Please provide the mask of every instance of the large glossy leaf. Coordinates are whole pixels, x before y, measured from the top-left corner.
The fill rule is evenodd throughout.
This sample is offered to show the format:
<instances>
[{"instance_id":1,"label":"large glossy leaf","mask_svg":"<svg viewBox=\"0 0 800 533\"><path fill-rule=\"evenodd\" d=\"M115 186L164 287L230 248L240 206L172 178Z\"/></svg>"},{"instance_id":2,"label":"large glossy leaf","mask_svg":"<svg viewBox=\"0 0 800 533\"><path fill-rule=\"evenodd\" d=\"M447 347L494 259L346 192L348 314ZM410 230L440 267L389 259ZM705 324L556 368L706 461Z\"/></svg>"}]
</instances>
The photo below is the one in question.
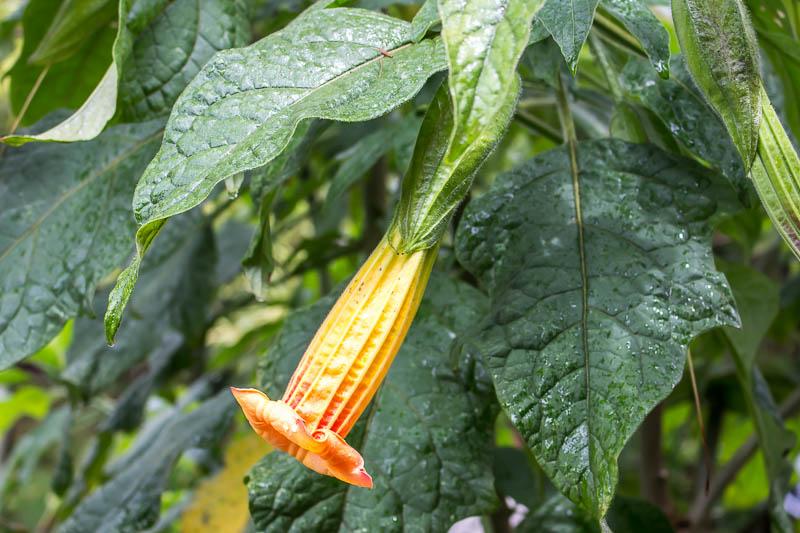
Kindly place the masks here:
<instances>
[{"instance_id":1,"label":"large glossy leaf","mask_svg":"<svg viewBox=\"0 0 800 533\"><path fill-rule=\"evenodd\" d=\"M178 409L158 427L158 431L142 433L126 455L121 458L116 469L109 480L97 488L80 504L57 531L65 533L83 533L89 531L101 533L142 531L154 524L160 513L161 494L165 489L174 465L183 452L190 448L200 447L207 448L213 446L225 433L234 410L234 404L229 392L224 390L188 413Z\"/></svg>"},{"instance_id":2,"label":"large glossy leaf","mask_svg":"<svg viewBox=\"0 0 800 533\"><path fill-rule=\"evenodd\" d=\"M599 0L547 0L537 18L550 34L559 46L566 61L572 72L576 71L580 51L587 38L593 22L594 16Z\"/></svg>"},{"instance_id":3,"label":"large glossy leaf","mask_svg":"<svg viewBox=\"0 0 800 533\"><path fill-rule=\"evenodd\" d=\"M758 59L758 49L753 28L742 0L672 0L672 7L675 29L689 68L701 91L721 117L743 160L748 170L757 152L759 123L761 115L760 78Z\"/></svg>"},{"instance_id":4,"label":"large glossy leaf","mask_svg":"<svg viewBox=\"0 0 800 533\"><path fill-rule=\"evenodd\" d=\"M484 0L465 3L459 0L440 0L439 5L444 40L449 68L448 83L440 88L423 122L410 167L403 181L401 197L393 222L400 234L399 251L408 252L431 247L439 240L450 217L469 189L475 174L503 135L513 113L519 93L520 81L515 69L529 41L532 19L542 5L542 0Z\"/></svg>"},{"instance_id":5,"label":"large glossy leaf","mask_svg":"<svg viewBox=\"0 0 800 533\"><path fill-rule=\"evenodd\" d=\"M724 125L710 106L705 102L688 73L683 57L676 57L672 63L670 80L660 79L648 63L642 60L632 60L626 65L619 80L626 98L650 110L661 120L668 131L681 146L705 162L720 170L736 188L743 201L747 202L752 187L737 150L726 133Z\"/></svg>"},{"instance_id":6,"label":"large glossy leaf","mask_svg":"<svg viewBox=\"0 0 800 533\"><path fill-rule=\"evenodd\" d=\"M490 511L495 503L490 454L494 410L488 378L470 354L459 346L459 339L486 312L485 299L476 289L437 273L431 282L416 319L378 395L347 440L363 454L368 471L374 472L374 489L354 489L334 479L317 475L286 454L273 452L252 469L248 481L251 512L258 531L444 531L459 518ZM287 321L281 334L265 360L262 383L268 394L279 397L291 372L333 300L329 296L308 309L294 314Z\"/></svg>"},{"instance_id":7,"label":"large glossy leaf","mask_svg":"<svg viewBox=\"0 0 800 533\"><path fill-rule=\"evenodd\" d=\"M160 121L133 126L117 126L93 141L73 146L50 144L32 145L5 153L0 166L0 368L5 368L31 354L46 344L63 326L67 320L89 309L96 284L123 260L130 251L130 243L123 236L134 227L130 201L135 181L157 147L161 132Z\"/></svg>"},{"instance_id":8,"label":"large glossy leaf","mask_svg":"<svg viewBox=\"0 0 800 533\"><path fill-rule=\"evenodd\" d=\"M617 456L649 410L666 396L682 376L686 346L693 336L714 326L738 323L726 279L714 269L710 244L710 218L735 200L727 184L689 161L666 154L651 146L606 140L578 144L575 176L566 150L549 151L499 179L491 191L468 206L456 237L459 261L484 283L491 296L492 318L474 338L493 375L499 400L558 489L598 519L604 515L612 499L617 479Z\"/></svg>"},{"instance_id":9,"label":"large glossy leaf","mask_svg":"<svg viewBox=\"0 0 800 533\"><path fill-rule=\"evenodd\" d=\"M744 399L752 416L769 480L769 509L772 521L773 530L788 533L794 530L783 504L784 497L788 490L792 469L785 455L794 447L795 437L784 426L767 384L755 363L759 347L779 309L779 293L776 284L759 272L743 265L723 264L722 269L731 285L742 323L740 329L725 327L724 331L731 344L731 351L736 364L738 378L744 392Z\"/></svg>"},{"instance_id":10,"label":"large glossy leaf","mask_svg":"<svg viewBox=\"0 0 800 533\"><path fill-rule=\"evenodd\" d=\"M67 354L67 365L61 377L82 391L88 398L110 386L128 369L143 361L155 351L174 352L180 344L173 339L185 339L189 345L195 345L203 331L206 321L207 304L213 292L217 253L209 221L198 212L177 218L164 232L161 246L145 260L142 270L142 282L131 303L131 320L115 341L114 346L108 346L103 333L102 312L107 300L107 293L100 294L95 300L95 317L79 317L74 324L73 341Z\"/></svg>"},{"instance_id":11,"label":"large glossy leaf","mask_svg":"<svg viewBox=\"0 0 800 533\"><path fill-rule=\"evenodd\" d=\"M141 226L137 234L138 257L120 277L109 308L106 332L113 338L126 302L133 288L140 259L167 218L194 207L207 197L216 184L237 173L264 165L283 151L299 123L310 118L350 121L363 121L382 115L414 95L431 75L446 67L440 40L428 40L414 43L411 23L368 11L342 8L322 9L312 7L285 28L248 47L219 52L199 73L178 100L169 119L162 147L141 178L134 199L134 211Z\"/></svg>"},{"instance_id":12,"label":"large glossy leaf","mask_svg":"<svg viewBox=\"0 0 800 533\"><path fill-rule=\"evenodd\" d=\"M192 0L167 1L124 0L119 3L119 26L113 49L113 61L93 92L72 116L45 132L35 135L16 135L3 138L3 142L16 145L31 141L71 141L91 139L100 133L115 113L119 102L119 114L123 120L138 121L150 119L167 113L182 90L216 51L246 44L249 39L247 8L243 0L230 1L218 0L199 2ZM90 5L101 3L110 4L107 0L91 0ZM88 9L73 9L75 13L82 14ZM86 36L86 28L78 35ZM61 8L73 3L68 0Z\"/></svg>"}]
</instances>

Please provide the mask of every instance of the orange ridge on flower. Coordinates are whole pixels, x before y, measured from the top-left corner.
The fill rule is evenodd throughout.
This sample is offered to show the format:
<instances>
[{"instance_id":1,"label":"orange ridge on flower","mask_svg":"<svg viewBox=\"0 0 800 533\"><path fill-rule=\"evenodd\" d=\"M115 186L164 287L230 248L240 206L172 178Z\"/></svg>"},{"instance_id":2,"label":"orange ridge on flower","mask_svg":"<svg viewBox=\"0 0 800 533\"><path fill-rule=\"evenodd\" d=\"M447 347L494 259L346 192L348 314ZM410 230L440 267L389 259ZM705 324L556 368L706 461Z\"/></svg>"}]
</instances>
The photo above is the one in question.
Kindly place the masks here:
<instances>
[{"instance_id":1,"label":"orange ridge on flower","mask_svg":"<svg viewBox=\"0 0 800 533\"><path fill-rule=\"evenodd\" d=\"M372 488L372 479L365 469L361 454L343 441L378 389L403 341L419 306L436 256L436 248L400 255L385 236L335 303L305 352L281 400L273 401L259 390L230 388L254 431L273 446L290 454L316 472L334 477L356 486Z\"/></svg>"}]
</instances>

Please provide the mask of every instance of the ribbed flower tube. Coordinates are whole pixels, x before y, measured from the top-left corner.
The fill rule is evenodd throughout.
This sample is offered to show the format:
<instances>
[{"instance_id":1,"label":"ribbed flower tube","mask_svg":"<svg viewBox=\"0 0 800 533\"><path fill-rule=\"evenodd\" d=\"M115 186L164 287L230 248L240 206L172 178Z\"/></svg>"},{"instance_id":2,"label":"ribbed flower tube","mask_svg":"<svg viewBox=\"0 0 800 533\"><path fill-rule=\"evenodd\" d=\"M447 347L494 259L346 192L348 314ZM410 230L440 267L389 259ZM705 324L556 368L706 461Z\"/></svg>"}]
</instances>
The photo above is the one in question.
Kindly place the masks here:
<instances>
[{"instance_id":1,"label":"ribbed flower tube","mask_svg":"<svg viewBox=\"0 0 800 533\"><path fill-rule=\"evenodd\" d=\"M377 391L405 337L421 301L439 247L400 255L385 236L345 289L312 339L291 379L281 400L271 400L262 392L255 389L231 389L254 430L271 445L290 454L315 471L360 487L372 487L372 479L365 469L363 457L343 440Z\"/></svg>"}]
</instances>

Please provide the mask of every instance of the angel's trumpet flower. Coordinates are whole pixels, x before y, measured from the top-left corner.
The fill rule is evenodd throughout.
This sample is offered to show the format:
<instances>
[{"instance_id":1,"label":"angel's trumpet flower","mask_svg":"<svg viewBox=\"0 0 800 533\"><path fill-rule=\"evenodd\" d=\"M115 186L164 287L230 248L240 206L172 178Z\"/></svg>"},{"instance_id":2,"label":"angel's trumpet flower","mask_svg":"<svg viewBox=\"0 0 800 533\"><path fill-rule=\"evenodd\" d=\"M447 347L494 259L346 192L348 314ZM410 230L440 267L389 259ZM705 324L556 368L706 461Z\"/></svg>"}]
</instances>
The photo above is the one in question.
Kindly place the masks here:
<instances>
[{"instance_id":1,"label":"angel's trumpet flower","mask_svg":"<svg viewBox=\"0 0 800 533\"><path fill-rule=\"evenodd\" d=\"M309 345L291 379L282 399L274 401L257 389L231 389L253 429L273 446L292 455L312 470L361 487L372 487L372 479L365 469L361 455L343 440L378 389L404 339L421 301L436 255L437 247L408 254L398 254L385 236L338 299Z\"/></svg>"}]
</instances>

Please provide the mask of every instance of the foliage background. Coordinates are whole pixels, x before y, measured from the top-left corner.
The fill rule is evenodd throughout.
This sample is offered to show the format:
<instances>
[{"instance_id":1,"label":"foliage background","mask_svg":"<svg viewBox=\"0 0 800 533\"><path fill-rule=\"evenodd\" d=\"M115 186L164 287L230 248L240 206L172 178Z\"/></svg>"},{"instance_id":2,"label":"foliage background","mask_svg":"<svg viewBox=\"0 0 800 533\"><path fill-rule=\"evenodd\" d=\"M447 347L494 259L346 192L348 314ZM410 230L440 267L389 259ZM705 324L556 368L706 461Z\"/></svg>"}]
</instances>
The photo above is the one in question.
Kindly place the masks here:
<instances>
[{"instance_id":1,"label":"foliage background","mask_svg":"<svg viewBox=\"0 0 800 533\"><path fill-rule=\"evenodd\" d=\"M796 525L799 497L789 490L797 483L800 419L800 269L759 206L722 123L697 92L680 56L667 5L616 0L570 0L568 9L550 0L539 14L520 66L522 93L506 135L476 177L469 204L459 209L445 237L435 275L414 328L371 412L351 440L381 472L374 492L351 491L337 482L310 474L283 455L266 453L235 409L225 386L256 384L277 395L336 293L388 227L424 114L443 75L431 59L422 89L386 115L360 122L310 121L302 123L281 156L216 186L201 207L171 219L142 263L138 281L113 347L107 347L102 319L113 282L132 256L135 225L131 204L135 185L158 148L163 126L177 97L217 50L243 46L282 28L308 5L298 1L134 3L122 29L114 1L31 0L0 3L1 131L45 132L83 104L113 64L118 80L114 114L107 131L87 142L0 147L0 359L7 368L0 372L0 531L145 531L264 530L445 530L459 520L476 517L455 527L529 531L596 531L598 523L560 495L585 458L547 460L546 434L520 409L508 408L519 377L496 372L505 350L494 341L503 325L520 319L526 326L515 340L529 353L539 351L535 336L562 327L571 299L541 309L531 301L559 290L557 282L524 261L532 248L559 251L553 240L572 227L562 185L569 183L557 110L559 94L568 96L587 170L610 180L586 187L586 204L597 220L680 250L687 266L675 270L652 250L644 254L597 239L598 254L611 272L644 270L643 279L709 283L694 302L685 302L645 372L654 382L647 394L619 393L631 413L607 413L597 421L619 449L619 484L607 518L614 531L665 530L763 531ZM774 105L794 140L800 132L800 4L792 0L750 1L762 52L762 74ZM347 4L410 21L421 7L418 3L365 0ZM681 347L689 341L702 411L698 417ZM612 307L639 297L609 282L602 300ZM595 340L608 354L638 341L634 336ZM715 267L726 276L744 329L734 331L733 301ZM659 148L625 146L608 138L645 140ZM672 219L658 200L665 193L679 207ZM392 58L384 57L379 74L392 74ZM633 328L648 331L649 321L633 317ZM618 194L613 187L621 178L632 188ZM531 364L525 376L549 372ZM554 402L553 416L571 407ZM658 315L645 301L644 318ZM525 228L516 241L505 232Z\"/></svg>"}]
</instances>

